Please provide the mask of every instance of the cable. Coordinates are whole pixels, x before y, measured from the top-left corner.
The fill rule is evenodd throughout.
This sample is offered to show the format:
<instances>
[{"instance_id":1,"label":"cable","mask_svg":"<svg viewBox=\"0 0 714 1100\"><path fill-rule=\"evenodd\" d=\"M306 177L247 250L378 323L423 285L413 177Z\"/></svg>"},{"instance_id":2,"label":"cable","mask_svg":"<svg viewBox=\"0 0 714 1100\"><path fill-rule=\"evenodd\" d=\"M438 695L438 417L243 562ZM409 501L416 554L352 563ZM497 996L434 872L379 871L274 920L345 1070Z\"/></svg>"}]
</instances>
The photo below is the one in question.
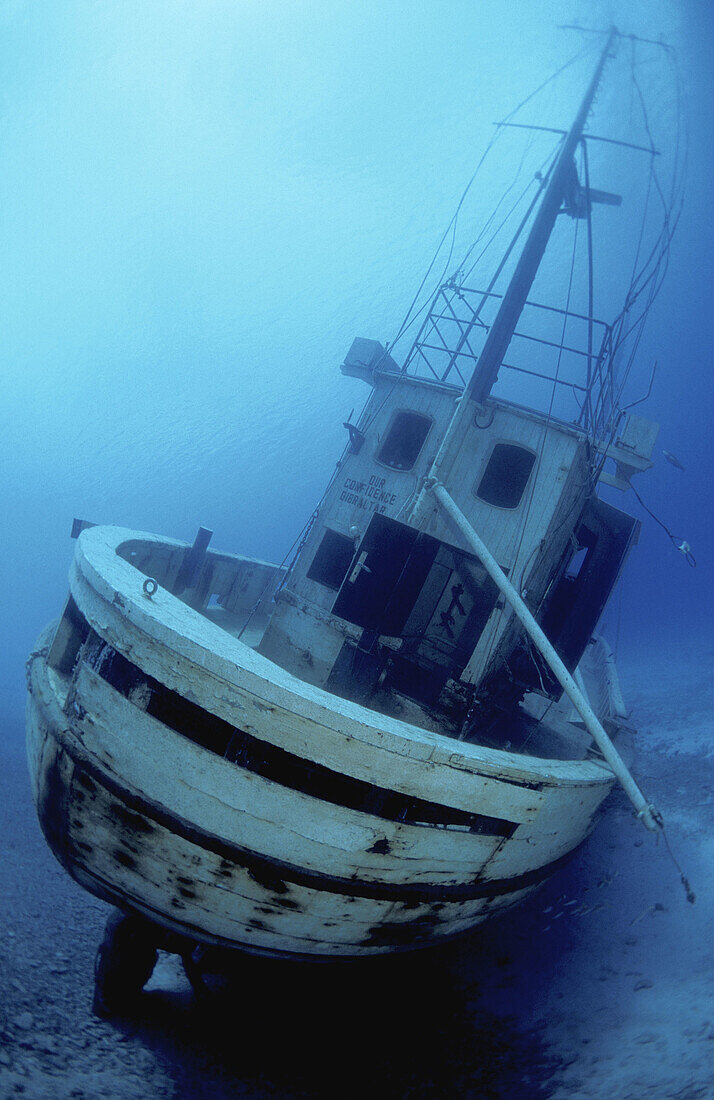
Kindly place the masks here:
<instances>
[{"instance_id":1,"label":"cable","mask_svg":"<svg viewBox=\"0 0 714 1100\"><path fill-rule=\"evenodd\" d=\"M659 819L658 823L668 852L680 876L680 880L685 891L687 900L690 904L694 904L696 900L696 896L689 882L671 848L661 815L658 815Z\"/></svg>"},{"instance_id":2,"label":"cable","mask_svg":"<svg viewBox=\"0 0 714 1100\"><path fill-rule=\"evenodd\" d=\"M566 70L593 50L587 47L582 49L542 82L537 88L526 96L502 121L493 137L488 144L473 173L462 192L454 213L441 238L427 270L409 307L396 336L389 344L393 348L403 333L422 290L435 263L449 232L453 230L454 240L456 226L463 204L484 162L501 135L503 123L512 120L518 112ZM451 252L440 281L442 282L448 268L452 254Z\"/></svg>"},{"instance_id":3,"label":"cable","mask_svg":"<svg viewBox=\"0 0 714 1100\"><path fill-rule=\"evenodd\" d=\"M665 532L676 549L683 554L688 564L693 567L696 567L696 561L686 540L676 537L661 519L647 506L634 486L630 482L630 487L641 506L648 514Z\"/></svg>"},{"instance_id":4,"label":"cable","mask_svg":"<svg viewBox=\"0 0 714 1100\"><path fill-rule=\"evenodd\" d=\"M646 318L663 283L669 263L672 239L682 213L682 179L688 153L687 133L682 121L682 87L677 58L673 51L668 50L673 74L676 126L670 192L667 198L654 165L654 157L650 158L646 198L630 282L624 305L613 325L608 347L603 347L599 378L610 377L609 409L606 389L602 387L597 402L595 426L605 427L601 458L593 474L599 477L607 457L607 451L618 429L624 409L621 404L641 340ZM643 263L639 263L649 211L649 200L653 189L659 196L662 207L662 224ZM636 72L636 59L633 54L631 62L631 85L636 93L644 125L651 142L652 134L646 103ZM621 356L628 341L630 346L624 366L619 370L620 380L615 384L615 359ZM643 308L635 315L636 304L643 297Z\"/></svg>"}]
</instances>

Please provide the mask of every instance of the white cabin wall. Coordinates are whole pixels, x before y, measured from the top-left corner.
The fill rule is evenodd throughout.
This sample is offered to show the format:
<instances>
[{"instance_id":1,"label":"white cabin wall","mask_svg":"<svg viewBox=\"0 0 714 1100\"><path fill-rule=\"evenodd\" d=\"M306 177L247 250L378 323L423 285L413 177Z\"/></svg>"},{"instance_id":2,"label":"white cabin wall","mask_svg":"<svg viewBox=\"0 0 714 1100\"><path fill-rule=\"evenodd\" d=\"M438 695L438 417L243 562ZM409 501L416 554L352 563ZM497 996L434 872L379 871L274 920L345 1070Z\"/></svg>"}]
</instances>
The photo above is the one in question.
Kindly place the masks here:
<instances>
[{"instance_id":1,"label":"white cabin wall","mask_svg":"<svg viewBox=\"0 0 714 1100\"><path fill-rule=\"evenodd\" d=\"M404 376L376 375L374 390L357 425L366 436L359 453L345 453L260 646L262 653L312 683L323 685L346 637L359 637L359 629L329 616L337 591L306 576L327 528L353 539L356 547L376 511L406 522L423 478L428 474L453 413L458 393ZM471 426L449 475L448 488L456 502L512 579L522 587L527 575L537 576L543 586L568 537L568 526L562 522L544 562L540 550L558 515L578 515L572 501L584 491L582 432L559 423L543 424L543 417L512 406L489 405L486 427ZM496 442L516 443L535 453L536 460L519 506L512 509L496 507L478 498L475 494ZM403 408L432 417L433 425L412 470L395 470L378 463L377 456L394 414ZM495 609L463 674L471 683L480 680L494 647L502 640L511 614ZM424 529L444 541L470 551L436 504ZM538 600L543 593L534 590L532 594Z\"/></svg>"},{"instance_id":2,"label":"white cabin wall","mask_svg":"<svg viewBox=\"0 0 714 1100\"><path fill-rule=\"evenodd\" d=\"M359 421L360 429L367 425L365 442L358 454L348 453L341 460L335 479L326 496L319 515L290 578L289 587L320 607L330 608L334 599L333 591L306 577L311 562L327 527L358 540L364 535L372 515L377 512L404 520L422 479L430 468L453 412L455 395L452 391L434 390L404 378L394 381L380 377ZM430 416L434 423L413 468L407 471L399 471L380 464L376 458L394 414L402 408Z\"/></svg>"},{"instance_id":3,"label":"white cabin wall","mask_svg":"<svg viewBox=\"0 0 714 1100\"><path fill-rule=\"evenodd\" d=\"M554 570L561 559L584 504L589 482L586 443L573 434L558 433L551 425L542 444L542 452L521 505L516 511L517 525L509 531L510 541L505 538L504 528L500 532L500 547L494 553L535 614ZM500 646L508 650L522 629L511 609L501 600L486 626L462 676L466 680L477 685L492 665ZM496 546L499 538L488 529L482 536L491 549L490 537Z\"/></svg>"},{"instance_id":4,"label":"white cabin wall","mask_svg":"<svg viewBox=\"0 0 714 1100\"><path fill-rule=\"evenodd\" d=\"M348 452L343 457L314 524L273 615L260 647L261 653L312 683L323 685L347 636L358 638L360 631L339 620L332 620L332 630L326 618L337 594L336 590L308 578L307 574L327 528L352 538L357 546L375 511L405 521L421 481L430 468L452 415L458 392L452 388L425 384L406 376L376 375L372 393L358 422L358 427L365 432L365 441L359 453ZM433 424L413 468L402 472L380 464L376 457L395 413L402 408L432 417ZM314 615L321 619L321 630L315 631Z\"/></svg>"},{"instance_id":5,"label":"white cabin wall","mask_svg":"<svg viewBox=\"0 0 714 1100\"><path fill-rule=\"evenodd\" d=\"M542 586L562 552L570 531L565 523L555 540L547 539L555 517L569 511L574 522L579 509L572 501L584 493L585 481L581 458L585 452L582 434L560 423L545 425L542 419L525 410L497 406L488 426L483 428L472 426L450 472L448 487L452 497L519 590L531 574L538 574ZM500 442L518 444L534 452L537 457L519 505L513 509L500 508L480 500L475 494L495 444ZM478 683L485 671L493 651L502 639L512 615L499 601L461 677L469 682ZM426 530L442 539L470 550L437 505L431 517ZM534 605L543 593L533 588L529 594Z\"/></svg>"}]
</instances>

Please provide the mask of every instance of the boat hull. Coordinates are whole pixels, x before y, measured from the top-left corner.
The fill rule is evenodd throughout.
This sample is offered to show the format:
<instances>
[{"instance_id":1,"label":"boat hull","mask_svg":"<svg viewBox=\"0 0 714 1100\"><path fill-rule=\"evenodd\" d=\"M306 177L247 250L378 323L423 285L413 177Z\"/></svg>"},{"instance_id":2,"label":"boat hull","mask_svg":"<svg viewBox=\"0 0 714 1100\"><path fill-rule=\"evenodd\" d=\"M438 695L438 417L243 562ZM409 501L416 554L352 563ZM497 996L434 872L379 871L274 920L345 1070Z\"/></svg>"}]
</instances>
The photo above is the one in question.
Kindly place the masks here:
<instances>
[{"instance_id":1,"label":"boat hull","mask_svg":"<svg viewBox=\"0 0 714 1100\"><path fill-rule=\"evenodd\" d=\"M587 835L614 778L600 763L579 761L543 761L463 744L377 714L300 682L218 629L162 588L151 600L143 592L143 575L117 552L135 533L97 529L82 534L71 576L73 620L82 622L82 640L71 670L56 659L58 629L40 640L31 665L27 723L28 757L39 821L52 851L70 874L90 892L194 941L273 955L310 958L371 955L426 946L460 933L522 901L555 871Z\"/></svg>"}]
</instances>

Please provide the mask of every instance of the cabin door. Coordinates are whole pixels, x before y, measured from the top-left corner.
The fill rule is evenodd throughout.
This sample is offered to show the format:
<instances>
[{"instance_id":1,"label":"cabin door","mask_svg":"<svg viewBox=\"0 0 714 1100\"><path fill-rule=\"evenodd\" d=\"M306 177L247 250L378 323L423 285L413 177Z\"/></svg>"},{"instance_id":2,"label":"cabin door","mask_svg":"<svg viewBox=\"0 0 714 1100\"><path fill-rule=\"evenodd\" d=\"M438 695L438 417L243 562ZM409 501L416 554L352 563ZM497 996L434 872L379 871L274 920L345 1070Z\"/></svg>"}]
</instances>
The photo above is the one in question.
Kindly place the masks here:
<instances>
[{"instance_id":1,"label":"cabin door","mask_svg":"<svg viewBox=\"0 0 714 1100\"><path fill-rule=\"evenodd\" d=\"M592 497L587 503L575 533L580 550L561 576L548 601L541 619L541 625L567 667L572 671L577 665L595 628L615 585L632 544L637 540L640 527L639 521L597 497Z\"/></svg>"},{"instance_id":2,"label":"cabin door","mask_svg":"<svg viewBox=\"0 0 714 1100\"><path fill-rule=\"evenodd\" d=\"M424 702L435 702L447 678L458 679L475 646L494 607L499 592L475 556L378 513L372 519L332 608L334 614L363 628L366 633L362 650L370 649L374 656L374 667L381 670L388 657L390 686ZM400 648L386 650L381 659L375 654L375 643L379 636L402 639Z\"/></svg>"}]
</instances>

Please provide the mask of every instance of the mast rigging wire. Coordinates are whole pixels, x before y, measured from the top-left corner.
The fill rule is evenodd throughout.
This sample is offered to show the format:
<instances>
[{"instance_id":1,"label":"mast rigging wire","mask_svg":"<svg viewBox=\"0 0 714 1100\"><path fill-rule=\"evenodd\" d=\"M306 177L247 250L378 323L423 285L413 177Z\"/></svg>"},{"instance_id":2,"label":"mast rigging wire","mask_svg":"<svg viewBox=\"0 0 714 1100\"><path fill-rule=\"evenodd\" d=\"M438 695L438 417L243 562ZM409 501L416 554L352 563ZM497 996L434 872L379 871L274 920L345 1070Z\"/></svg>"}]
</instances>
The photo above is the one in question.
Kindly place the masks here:
<instances>
[{"instance_id":1,"label":"mast rigging wire","mask_svg":"<svg viewBox=\"0 0 714 1100\"><path fill-rule=\"evenodd\" d=\"M499 127L487 146L465 187L458 202L454 213L440 240L433 257L396 335L389 346L393 348L402 335L417 301L450 231L454 240L457 222L464 202L483 164L496 143L502 131ZM503 121L510 121L525 106L565 71L585 56L593 52L592 48L585 47L572 57L546 79L533 91L526 96L506 117ZM439 283L442 282L451 260L451 251Z\"/></svg>"},{"instance_id":2,"label":"mast rigging wire","mask_svg":"<svg viewBox=\"0 0 714 1100\"><path fill-rule=\"evenodd\" d=\"M630 483L630 487L641 506L648 514L665 532L676 549L683 554L688 564L692 567L696 567L696 560L693 555L687 541L679 537L675 536L665 523L648 507L635 487Z\"/></svg>"},{"instance_id":3,"label":"mast rigging wire","mask_svg":"<svg viewBox=\"0 0 714 1100\"><path fill-rule=\"evenodd\" d=\"M672 238L681 214L681 176L687 156L681 152L681 76L674 51L664 43L653 42L667 51L675 75L677 128L672 183L668 202L651 156L647 203L641 226L630 285L623 308L612 327L613 336L600 372L610 375L611 392L610 429L609 442L614 439L621 413L619 405L640 342L644 321L661 286L667 269ZM504 128L499 125L459 198L455 211L440 240L425 274L394 338L387 347L391 349L435 297L433 292L415 314L416 305L450 233L451 241L446 262L436 293L440 290L453 256L458 221L465 201L486 159L491 152ZM504 194L463 258L452 279L462 274L466 279L483 257L527 193L526 187L464 276L462 268L488 230L507 195L514 187L523 164L526 150L515 179ZM645 262L636 270L640 255L652 185L657 190L663 210L663 225ZM508 122L529 102L571 66L592 51L585 47L574 55L527 96L501 122ZM633 35L620 35L633 41L631 64L631 79L643 116L644 125L653 149L654 144L643 94L636 73L634 42L652 42ZM280 564L285 563L298 543L302 546L332 484L346 452L346 447L316 508ZM616 393L613 381L614 359L631 336L634 340ZM644 292L648 291L642 312L625 328L626 321ZM383 406L383 402L370 419L370 424ZM666 527L669 538L675 539ZM599 469L605 461L604 454Z\"/></svg>"},{"instance_id":4,"label":"mast rigging wire","mask_svg":"<svg viewBox=\"0 0 714 1100\"><path fill-rule=\"evenodd\" d=\"M669 264L672 240L682 212L683 202L683 177L688 154L687 132L683 125L682 110L682 84L676 52L670 47L665 47L670 61L675 93L675 138L669 198L665 195L654 161L654 156L650 158L646 200L630 282L624 305L612 326L613 337L607 355L607 369L614 381L615 360L629 340L630 347L619 381L613 390L609 419L600 461L594 472L598 478L606 460L606 451L615 438L624 409L621 404L643 334L645 320L663 284ZM662 225L644 262L638 267L653 188L658 195L662 206ZM631 86L639 104L644 127L651 141L652 132L645 98L636 72L637 60L633 47L630 60ZM635 304L644 296L644 306L633 317ZM598 416L605 414L600 393Z\"/></svg>"}]
</instances>

